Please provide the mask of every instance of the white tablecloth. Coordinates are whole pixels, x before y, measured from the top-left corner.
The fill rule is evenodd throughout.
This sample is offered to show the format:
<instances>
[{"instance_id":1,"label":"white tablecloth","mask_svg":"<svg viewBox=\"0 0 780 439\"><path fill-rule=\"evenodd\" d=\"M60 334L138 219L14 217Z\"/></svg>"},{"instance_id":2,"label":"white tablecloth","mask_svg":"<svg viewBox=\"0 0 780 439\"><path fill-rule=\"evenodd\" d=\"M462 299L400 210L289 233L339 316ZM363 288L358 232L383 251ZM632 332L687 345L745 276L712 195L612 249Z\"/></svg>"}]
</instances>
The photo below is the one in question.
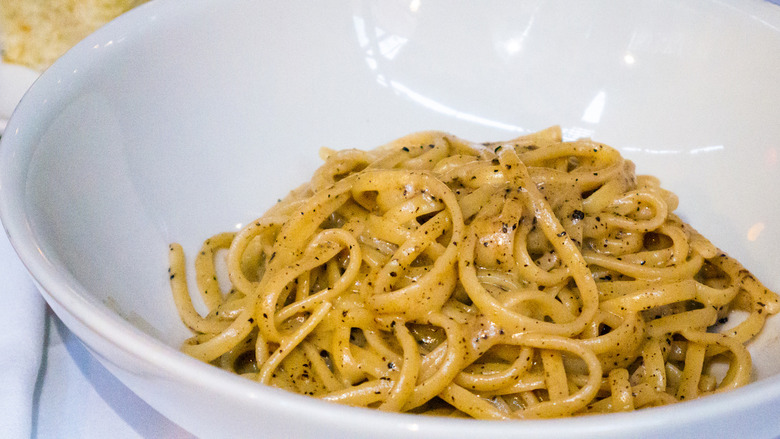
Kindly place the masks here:
<instances>
[{"instance_id":1,"label":"white tablecloth","mask_svg":"<svg viewBox=\"0 0 780 439\"><path fill-rule=\"evenodd\" d=\"M52 312L48 310L45 317L46 334L43 359L33 400L32 421L32 438L191 438L191 435L161 415L135 395L102 366Z\"/></svg>"},{"instance_id":2,"label":"white tablecloth","mask_svg":"<svg viewBox=\"0 0 780 439\"><path fill-rule=\"evenodd\" d=\"M192 436L164 417L140 399L120 382L97 361L46 305L3 234L0 238L0 270L2 282L3 305L0 309L0 368L3 372L0 396L0 425L3 429L0 436L10 439L21 438L188 438Z\"/></svg>"},{"instance_id":3,"label":"white tablecloth","mask_svg":"<svg viewBox=\"0 0 780 439\"><path fill-rule=\"evenodd\" d=\"M9 243L4 233L0 233L0 298L0 369L2 373L0 384L0 437L9 439L22 438L188 438L192 436L168 420L136 396L104 368L85 348L46 305ZM7 120L19 100L38 74L23 67L0 63L0 134L5 129Z\"/></svg>"},{"instance_id":4,"label":"white tablecloth","mask_svg":"<svg viewBox=\"0 0 780 439\"><path fill-rule=\"evenodd\" d=\"M3 283L2 294L4 308L0 307L0 368L3 372L0 396L0 424L3 438L188 438L192 436L157 412L141 400L105 369L45 305L30 281L3 234L0 238L0 275ZM38 74L19 67L0 64L0 133L5 127L5 122L21 96ZM767 1L780 5L780 0Z\"/></svg>"}]
</instances>

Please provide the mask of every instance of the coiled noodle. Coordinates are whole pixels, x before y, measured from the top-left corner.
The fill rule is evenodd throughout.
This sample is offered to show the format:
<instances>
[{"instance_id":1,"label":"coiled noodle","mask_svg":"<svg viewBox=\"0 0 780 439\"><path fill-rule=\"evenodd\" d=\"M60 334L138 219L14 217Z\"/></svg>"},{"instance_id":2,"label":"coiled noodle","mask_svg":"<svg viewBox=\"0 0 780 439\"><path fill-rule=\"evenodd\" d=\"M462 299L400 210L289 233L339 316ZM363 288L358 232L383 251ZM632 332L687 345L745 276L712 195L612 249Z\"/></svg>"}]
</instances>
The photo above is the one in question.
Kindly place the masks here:
<instances>
[{"instance_id":1,"label":"coiled noodle","mask_svg":"<svg viewBox=\"0 0 780 439\"><path fill-rule=\"evenodd\" d=\"M198 297L191 296L186 280L184 253L178 244L170 245L170 274L173 296L183 321L195 334L181 346L188 355L259 382L334 402L389 411L497 419L543 418L631 410L688 400L742 386L750 380L751 358L744 345L760 331L767 316L780 310L779 297L674 214L678 197L660 187L657 178L634 175L634 165L609 146L586 139L563 143L559 127L555 127L505 142L474 144L440 132L418 132L372 150L323 150L324 163L310 181L237 233L222 233L207 239L195 260ZM231 290L221 291L216 259L224 258Z\"/></svg>"}]
</instances>

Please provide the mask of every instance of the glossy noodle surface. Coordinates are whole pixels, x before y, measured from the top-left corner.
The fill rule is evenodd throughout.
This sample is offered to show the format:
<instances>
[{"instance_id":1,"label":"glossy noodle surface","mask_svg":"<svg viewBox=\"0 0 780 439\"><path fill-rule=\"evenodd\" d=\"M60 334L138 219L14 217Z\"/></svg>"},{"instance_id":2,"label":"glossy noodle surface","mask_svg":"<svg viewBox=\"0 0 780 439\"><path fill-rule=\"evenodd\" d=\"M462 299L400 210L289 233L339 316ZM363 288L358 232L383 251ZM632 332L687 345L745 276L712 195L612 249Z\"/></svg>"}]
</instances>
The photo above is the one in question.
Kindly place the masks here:
<instances>
[{"instance_id":1,"label":"glossy noodle surface","mask_svg":"<svg viewBox=\"0 0 780 439\"><path fill-rule=\"evenodd\" d=\"M475 144L441 132L418 132L372 150L322 150L324 163L310 180L238 233L222 233L207 239L195 260L198 297L192 297L186 281L185 256L177 243L170 246L171 287L181 318L194 334L181 348L189 355L259 382L334 402L389 411L493 419L545 418L631 410L688 400L748 384L753 366L745 344L760 331L767 316L780 310L779 297L674 214L679 200L653 177L635 175L634 165L609 146L586 139L563 143L559 127L555 127L505 142ZM231 290L222 292L215 261L224 257ZM204 316L195 309L203 304L209 311Z\"/></svg>"}]
</instances>

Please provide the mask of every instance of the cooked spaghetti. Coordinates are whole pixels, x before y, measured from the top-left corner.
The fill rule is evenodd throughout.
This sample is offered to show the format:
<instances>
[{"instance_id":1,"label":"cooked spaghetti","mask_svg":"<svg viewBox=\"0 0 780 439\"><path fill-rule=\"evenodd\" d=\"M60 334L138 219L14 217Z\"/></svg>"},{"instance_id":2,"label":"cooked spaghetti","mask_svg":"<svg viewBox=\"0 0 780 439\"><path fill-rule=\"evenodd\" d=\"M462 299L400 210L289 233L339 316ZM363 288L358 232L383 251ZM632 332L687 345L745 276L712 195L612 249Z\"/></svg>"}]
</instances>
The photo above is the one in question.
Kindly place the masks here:
<instances>
[{"instance_id":1,"label":"cooked spaghetti","mask_svg":"<svg viewBox=\"0 0 780 439\"><path fill-rule=\"evenodd\" d=\"M173 295L183 321L195 334L181 346L186 354L262 383L338 403L390 411L496 419L542 418L632 410L692 399L745 385L750 379L752 364L745 343L759 333L767 316L780 310L778 298L745 269L672 213L679 201L653 177L634 175L634 165L611 147L589 140L563 142L557 127L505 142L474 144L440 132L415 133L373 150L322 150L325 161L311 180L237 233L223 233L206 240L194 263L200 299L188 292L182 247L170 245L170 276ZM222 292L215 262L224 256L231 290ZM195 307L205 305L205 317Z\"/></svg>"}]
</instances>

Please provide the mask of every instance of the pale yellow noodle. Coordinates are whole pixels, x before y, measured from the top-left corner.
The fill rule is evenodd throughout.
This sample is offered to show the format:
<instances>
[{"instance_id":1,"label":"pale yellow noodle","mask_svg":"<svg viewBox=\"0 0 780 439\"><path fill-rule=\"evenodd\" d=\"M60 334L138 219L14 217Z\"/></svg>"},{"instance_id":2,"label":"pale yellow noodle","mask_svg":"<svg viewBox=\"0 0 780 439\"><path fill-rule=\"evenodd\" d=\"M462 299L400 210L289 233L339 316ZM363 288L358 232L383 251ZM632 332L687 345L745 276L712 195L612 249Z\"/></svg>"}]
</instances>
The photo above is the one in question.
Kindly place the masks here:
<instances>
[{"instance_id":1,"label":"pale yellow noodle","mask_svg":"<svg viewBox=\"0 0 780 439\"><path fill-rule=\"evenodd\" d=\"M557 417L632 410L689 400L749 383L753 363L745 345L760 332L768 316L780 311L780 299L745 269L673 213L679 200L653 177L635 175L634 166L615 149L592 140L562 141L560 128L554 127L504 142L473 143L436 131L414 133L372 150L321 150L325 162L308 181L238 232L219 233L205 241L194 262L198 294L189 294L183 248L172 243L169 253L172 295L183 323L194 332L181 349L192 356L261 383L339 403L396 412L506 420ZM229 292L219 287L230 282Z\"/></svg>"}]
</instances>

